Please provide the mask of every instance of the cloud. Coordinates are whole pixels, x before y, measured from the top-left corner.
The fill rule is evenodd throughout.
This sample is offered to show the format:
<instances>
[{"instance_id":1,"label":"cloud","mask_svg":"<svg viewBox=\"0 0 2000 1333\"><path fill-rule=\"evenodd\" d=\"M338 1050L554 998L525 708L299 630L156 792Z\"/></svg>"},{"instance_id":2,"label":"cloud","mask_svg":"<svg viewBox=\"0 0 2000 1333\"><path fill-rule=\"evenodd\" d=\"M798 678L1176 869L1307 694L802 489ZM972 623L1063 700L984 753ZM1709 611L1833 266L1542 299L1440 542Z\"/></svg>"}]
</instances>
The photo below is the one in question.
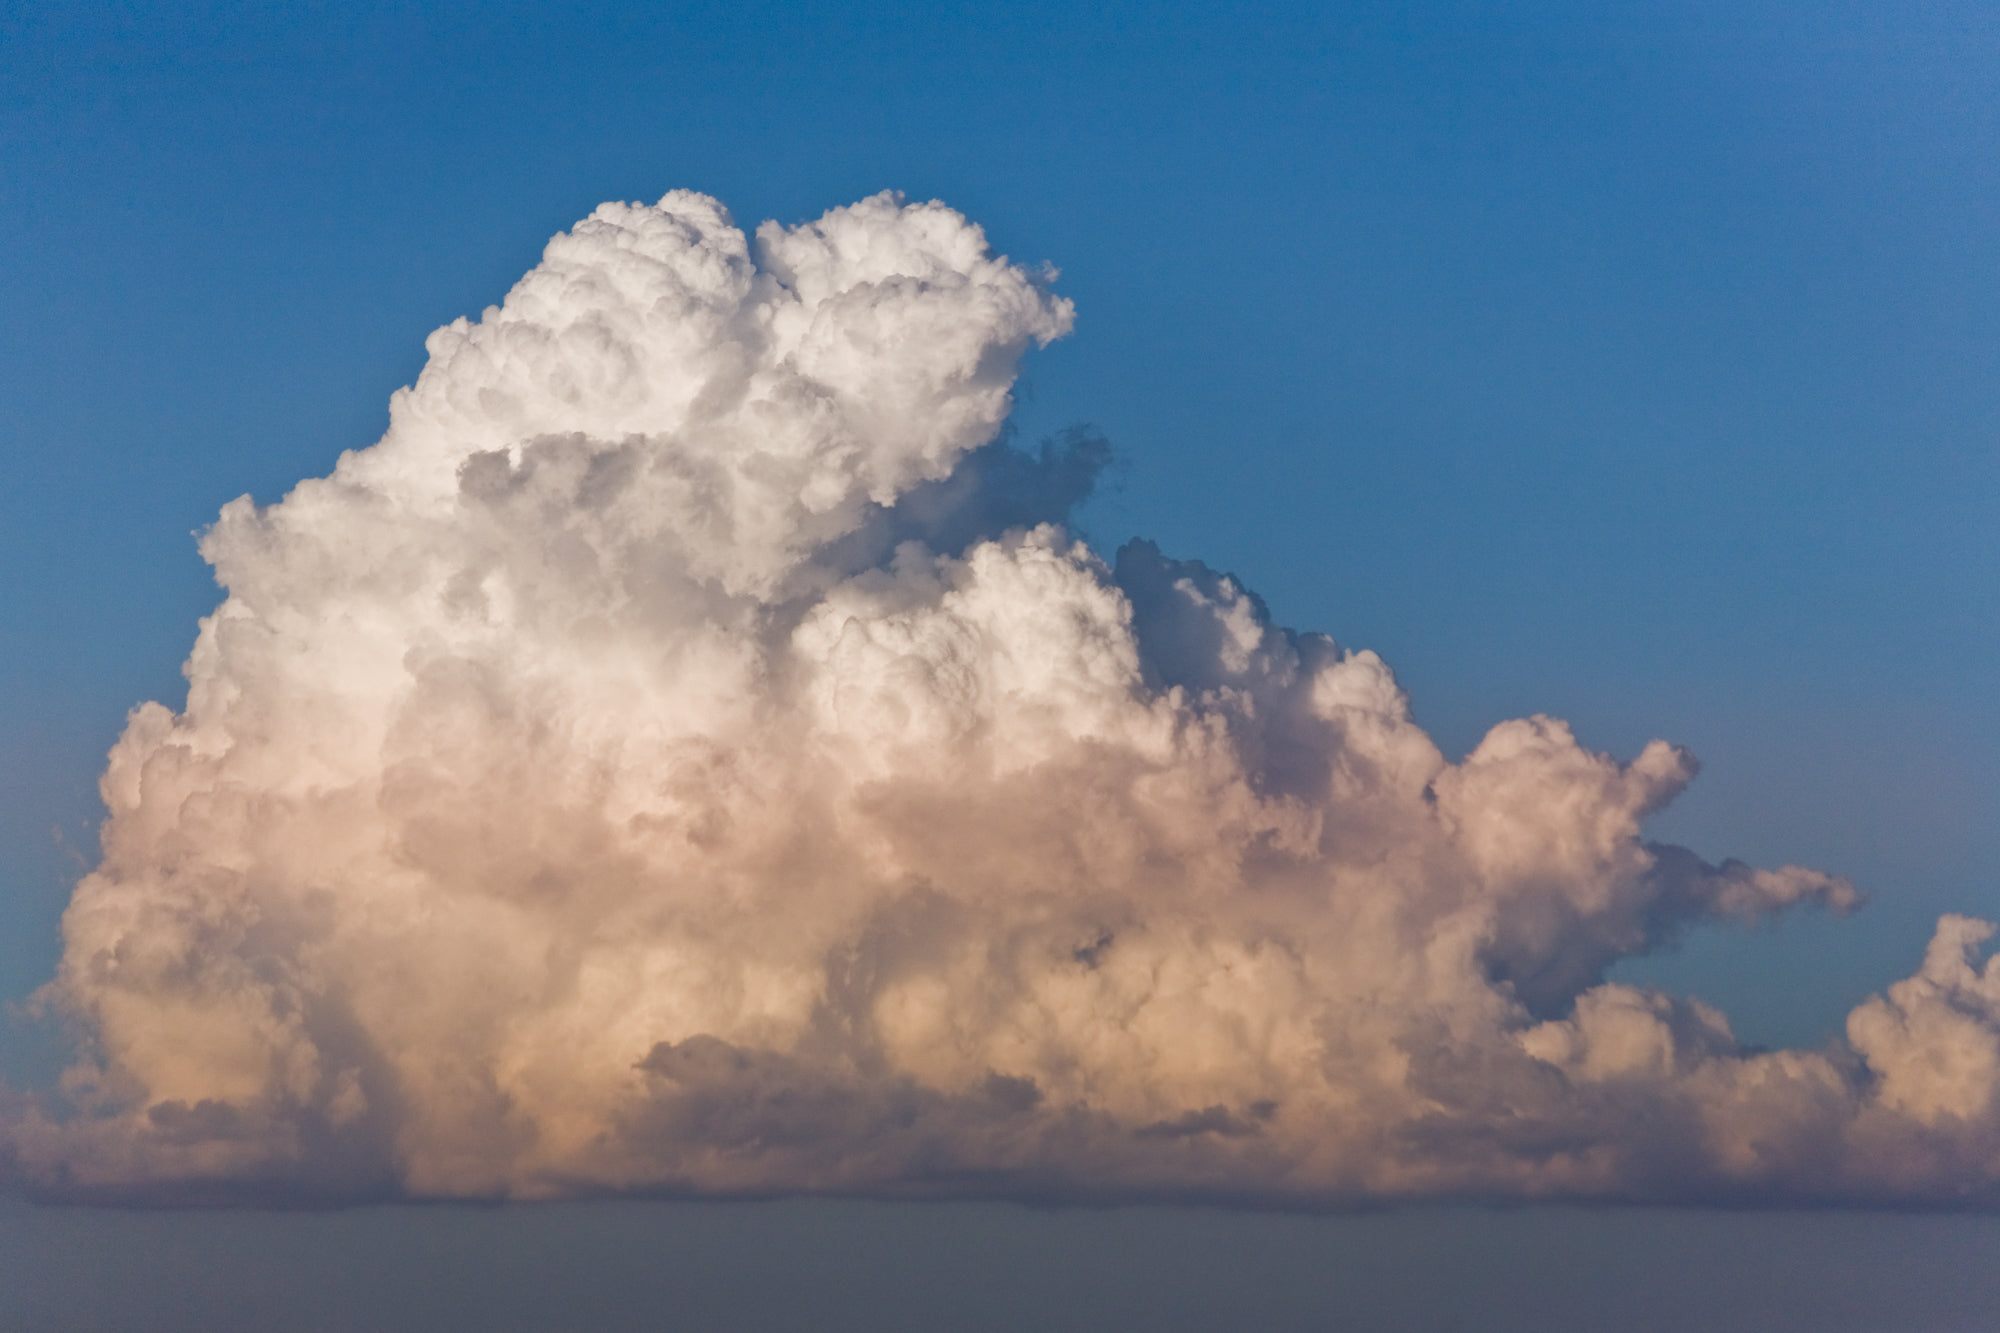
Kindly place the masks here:
<instances>
[{"instance_id":1,"label":"cloud","mask_svg":"<svg viewBox=\"0 0 2000 1333\"><path fill-rule=\"evenodd\" d=\"M144 704L109 757L103 863L76 888L59 975L43 993L86 1037L58 1095L13 1097L0 1112L0 1150L15 1181L51 1196L164 1200L538 1197L614 1192L1203 1199L1307 1207L1420 1197L1991 1203L2000 1174L2000 972L1975 956L1991 926L1947 917L1919 974L1854 1012L1845 1043L1823 1051L1746 1051L1711 1007L1603 980L1607 966L1702 921L1856 902L1845 881L1797 866L1765 871L1643 841L1642 824L1695 776L1690 755L1657 741L1627 763L1584 749L1556 718L1503 721L1460 763L1443 757L1374 653L1283 628L1237 579L1134 541L1107 563L1062 526L1108 460L1104 442L1080 433L1024 454L1002 438L1018 358L1070 329L1071 305L947 207L877 196L799 227L739 232L715 200L676 191L655 206L607 205L560 237L500 306L432 334L427 369L393 400L389 433L268 508L234 500L201 542L228 597L200 626L184 712Z\"/></svg>"}]
</instances>

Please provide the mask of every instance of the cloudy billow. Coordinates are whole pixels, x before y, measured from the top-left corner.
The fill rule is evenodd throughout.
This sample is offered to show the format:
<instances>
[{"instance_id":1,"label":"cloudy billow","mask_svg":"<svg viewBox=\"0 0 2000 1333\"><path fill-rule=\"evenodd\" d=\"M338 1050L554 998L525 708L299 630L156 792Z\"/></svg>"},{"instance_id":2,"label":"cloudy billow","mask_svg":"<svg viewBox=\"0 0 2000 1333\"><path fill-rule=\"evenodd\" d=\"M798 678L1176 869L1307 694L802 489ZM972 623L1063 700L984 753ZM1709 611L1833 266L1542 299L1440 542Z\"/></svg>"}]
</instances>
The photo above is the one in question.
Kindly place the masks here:
<instances>
[{"instance_id":1,"label":"cloudy billow","mask_svg":"<svg viewBox=\"0 0 2000 1333\"><path fill-rule=\"evenodd\" d=\"M1749 1050L1707 1004L1604 980L1612 963L1664 946L1695 923L1857 903L1844 879L1800 866L1760 869L1646 841L1642 826L1696 775L1692 756L1658 740L1624 763L1587 749L1555 718L1504 720L1455 764L1415 723L1390 669L1371 651L1280 627L1237 579L1142 540L1101 556L1063 526L1109 457L1087 431L1020 453L1002 438L1019 358L1072 327L1055 275L990 255L981 230L947 207L878 195L799 227L739 231L716 200L676 191L654 206L609 204L558 238L502 305L433 333L423 375L393 400L389 433L268 508L232 502L201 543L228 595L195 640L186 710L136 709L104 775L104 857L67 909L61 970L41 995L87 1039L58 1096L12 1099L0 1114L0 1162L17 1185L47 1197L194 1201L824 1193L1100 1201L1166 1198L1319 1208L1423 1197L1968 1205L2000 1197L2000 968L1978 961L1992 926L1948 915L1913 975L1859 1006L1826 1050Z\"/></svg>"}]
</instances>

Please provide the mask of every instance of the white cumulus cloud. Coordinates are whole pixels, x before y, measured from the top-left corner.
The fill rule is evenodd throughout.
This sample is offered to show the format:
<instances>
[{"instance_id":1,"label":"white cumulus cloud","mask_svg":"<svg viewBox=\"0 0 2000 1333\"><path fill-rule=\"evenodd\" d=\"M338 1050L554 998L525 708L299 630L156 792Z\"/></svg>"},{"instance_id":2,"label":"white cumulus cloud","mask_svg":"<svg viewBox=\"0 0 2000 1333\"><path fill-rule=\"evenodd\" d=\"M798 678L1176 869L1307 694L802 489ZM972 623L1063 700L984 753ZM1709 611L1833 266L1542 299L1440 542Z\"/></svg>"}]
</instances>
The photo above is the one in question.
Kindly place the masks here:
<instances>
[{"instance_id":1,"label":"white cumulus cloud","mask_svg":"<svg viewBox=\"0 0 2000 1333\"><path fill-rule=\"evenodd\" d=\"M877 196L798 227L740 232L716 200L677 191L654 206L608 204L560 237L500 306L434 333L420 379L393 399L389 433L268 508L232 501L201 544L228 594L196 639L186 709L138 708L105 771L104 862L76 888L59 975L44 992L86 1039L58 1095L11 1098L0 1118L0 1149L16 1182L55 1196L115 1198L537 1197L619 1191L1206 1199L1313 1206L1419 1196L1954 1202L1993 1198L2000 1173L2000 971L1976 958L1990 925L1947 917L1919 973L1855 1010L1845 1043L1823 1051L1747 1051L1709 1006L1603 980L1606 967L1701 921L1855 902L1843 880L1799 867L1759 870L1643 841L1640 827L1695 775L1690 755L1657 741L1626 763L1583 748L1559 719L1506 720L1455 764L1415 725L1390 669L1372 653L1280 627L1234 578L1134 541L1107 563L1062 527L1106 457L1084 433L1023 454L999 440L1021 354L1070 330L1071 305L947 207Z\"/></svg>"}]
</instances>

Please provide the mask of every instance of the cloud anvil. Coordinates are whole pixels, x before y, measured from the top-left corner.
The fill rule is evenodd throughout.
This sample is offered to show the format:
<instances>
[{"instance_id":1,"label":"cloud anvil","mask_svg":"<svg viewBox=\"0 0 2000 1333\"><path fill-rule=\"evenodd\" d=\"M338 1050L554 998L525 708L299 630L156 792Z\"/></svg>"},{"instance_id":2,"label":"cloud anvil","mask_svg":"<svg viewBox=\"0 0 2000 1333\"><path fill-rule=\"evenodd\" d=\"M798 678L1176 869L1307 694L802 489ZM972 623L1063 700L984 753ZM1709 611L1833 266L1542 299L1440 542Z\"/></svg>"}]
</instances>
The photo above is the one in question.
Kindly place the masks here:
<instances>
[{"instance_id":1,"label":"cloud anvil","mask_svg":"<svg viewBox=\"0 0 2000 1333\"><path fill-rule=\"evenodd\" d=\"M1856 902L1844 880L1800 867L1761 870L1643 841L1642 824L1695 776L1690 755L1657 741L1626 764L1582 748L1558 719L1506 720L1456 764L1415 724L1392 673L1375 654L1279 627L1236 579L1134 541L1107 563L1062 526L1106 459L1087 433L1023 454L1001 440L1019 357L1070 330L1071 305L949 208L878 195L804 225L740 231L714 199L676 191L654 206L609 204L558 238L502 305L438 331L384 438L270 507L231 502L201 543L227 593L192 650L186 709L138 708L105 771L104 856L67 911L61 972L43 993L88 1038L57 1099L14 1098L0 1121L6 1169L25 1187L65 1197L499 1198L630 1192L1203 1199L1303 1207L1439 1196L1967 1205L2000 1198L2000 969L1977 960L1990 925L1947 916L1917 974L1861 1006L1829 1050L1750 1051L1706 1004L1604 981L1606 967L1702 921Z\"/></svg>"}]
</instances>

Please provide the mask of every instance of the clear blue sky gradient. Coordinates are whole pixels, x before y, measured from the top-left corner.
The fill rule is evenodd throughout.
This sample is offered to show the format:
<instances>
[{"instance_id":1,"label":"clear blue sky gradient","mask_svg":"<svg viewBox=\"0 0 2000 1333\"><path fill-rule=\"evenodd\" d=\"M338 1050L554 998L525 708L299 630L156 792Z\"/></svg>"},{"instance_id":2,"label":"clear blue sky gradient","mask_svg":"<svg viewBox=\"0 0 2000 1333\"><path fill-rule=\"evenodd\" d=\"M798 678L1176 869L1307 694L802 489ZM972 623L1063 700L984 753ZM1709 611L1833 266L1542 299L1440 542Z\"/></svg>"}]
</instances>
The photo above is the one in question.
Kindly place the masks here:
<instances>
[{"instance_id":1,"label":"clear blue sky gradient","mask_svg":"<svg viewBox=\"0 0 2000 1333\"><path fill-rule=\"evenodd\" d=\"M1994 521L2000 490L2000 12L1987 5L1816 3L1785 4L853 5L9 5L0 17L0 703L0 997L19 1000L51 973L67 888L94 853L96 771L133 703L183 699L177 668L218 594L189 537L237 493L268 501L382 432L389 392L414 378L430 329L499 300L549 237L600 202L691 186L720 196L743 222L802 219L886 186L960 207L1015 259L1054 262L1080 311L1075 335L1029 361L1022 437L1092 422L1120 449L1118 481L1083 517L1105 550L1135 534L1241 575L1284 621L1382 652L1450 753L1502 718L1541 710L1571 719L1584 743L1628 756L1654 734L1690 745L1706 773L1653 831L1715 858L1802 862L1852 876L1873 899L1857 918L1708 933L1622 972L1714 999L1752 1041L1820 1042L1858 999L1913 968L1938 911L2000 915L2000 581ZM32 1082L54 1067L49 1034L17 1021L0 1034L0 1072Z\"/></svg>"}]
</instances>

